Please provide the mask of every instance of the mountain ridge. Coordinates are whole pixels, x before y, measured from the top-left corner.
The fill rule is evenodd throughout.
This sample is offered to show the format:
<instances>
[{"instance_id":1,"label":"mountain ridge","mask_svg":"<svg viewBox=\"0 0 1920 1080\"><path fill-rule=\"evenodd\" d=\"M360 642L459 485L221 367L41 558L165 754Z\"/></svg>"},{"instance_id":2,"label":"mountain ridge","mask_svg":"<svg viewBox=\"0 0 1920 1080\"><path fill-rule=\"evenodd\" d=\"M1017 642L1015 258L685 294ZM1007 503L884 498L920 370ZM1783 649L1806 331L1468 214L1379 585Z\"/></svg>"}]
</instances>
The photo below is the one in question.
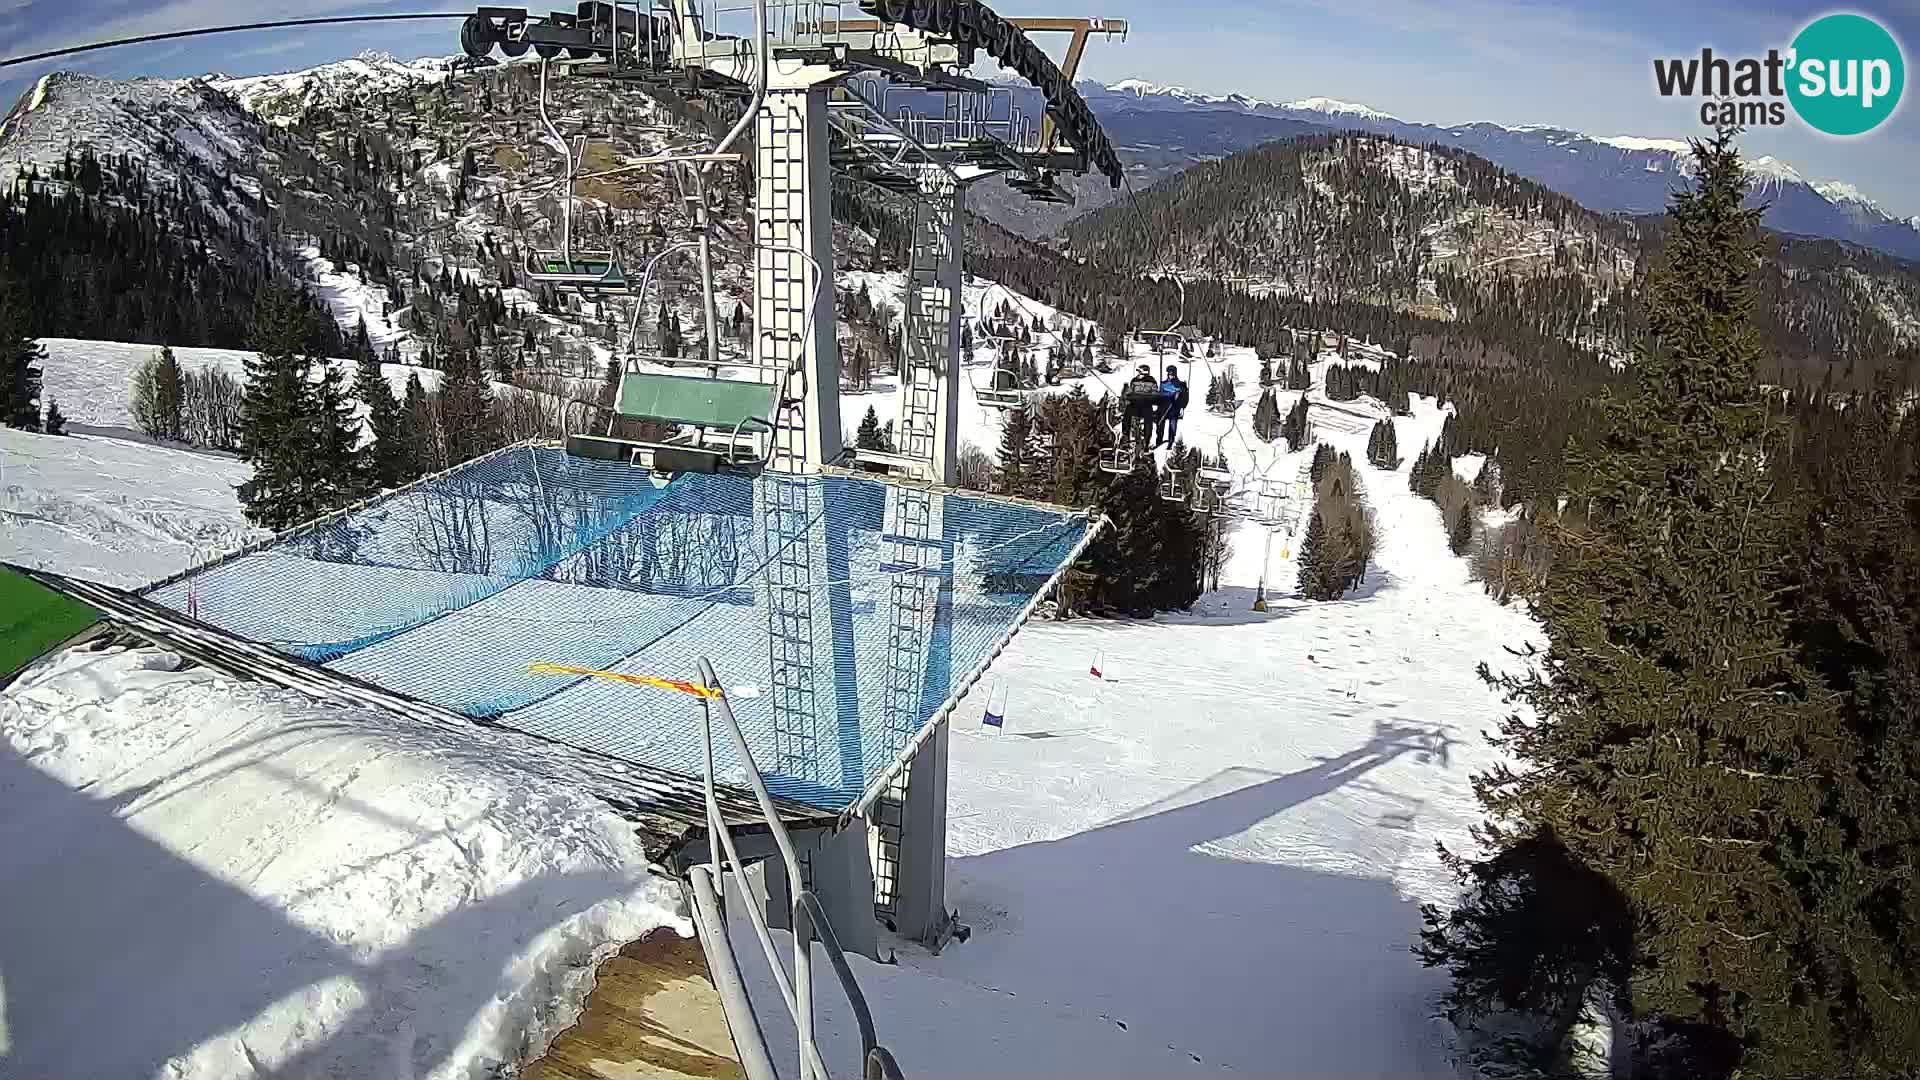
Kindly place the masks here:
<instances>
[{"instance_id":1,"label":"mountain ridge","mask_svg":"<svg viewBox=\"0 0 1920 1080\"><path fill-rule=\"evenodd\" d=\"M1302 125L1326 131L1353 129L1467 150L1603 213L1660 213L1692 165L1684 140L1628 135L1595 136L1552 124L1509 126L1483 121L1444 125L1407 121L1362 104L1320 97L1279 104L1240 94L1212 95L1185 86L1164 86L1139 78L1110 82L1082 81L1078 88L1104 126L1122 128L1122 134L1109 133L1129 164L1129 182L1136 192L1185 168L1302 132ZM1825 193L1790 163L1762 154L1747 163L1756 176L1749 203L1767 208L1764 224L1778 232L1853 242L1901 258L1920 259L1920 216L1903 220L1871 200L1847 197L1837 185L1858 193L1849 181L1829 179ZM1073 185L1077 206L996 221L1025 236L1056 233L1069 220L1113 200L1114 195L1092 185ZM1038 107L1018 86L1010 88L1016 104L1028 109ZM989 197L979 200L981 212L996 213L1006 202Z\"/></svg>"}]
</instances>

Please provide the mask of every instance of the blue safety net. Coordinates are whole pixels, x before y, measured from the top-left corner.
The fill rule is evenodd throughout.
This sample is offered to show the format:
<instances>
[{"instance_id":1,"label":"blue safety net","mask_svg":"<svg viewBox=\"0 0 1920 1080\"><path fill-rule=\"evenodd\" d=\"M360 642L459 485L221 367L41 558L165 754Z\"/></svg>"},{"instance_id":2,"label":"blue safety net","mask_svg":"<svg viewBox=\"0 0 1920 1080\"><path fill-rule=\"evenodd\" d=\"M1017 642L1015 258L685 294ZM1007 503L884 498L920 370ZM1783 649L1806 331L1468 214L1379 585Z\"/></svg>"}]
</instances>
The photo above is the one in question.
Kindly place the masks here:
<instances>
[{"instance_id":1,"label":"blue safety net","mask_svg":"<svg viewBox=\"0 0 1920 1080\"><path fill-rule=\"evenodd\" d=\"M700 776L706 768L699 699L682 693L588 676L531 673L537 662L695 682L700 657L713 663L761 771L775 793L827 809L843 809L895 763L933 714L992 653L1090 528L1086 515L862 478L682 474L669 481L620 464L571 457L555 447L520 446L501 451L152 589L148 598L242 637L447 708L628 761ZM746 772L720 734L715 771L726 781L744 783Z\"/></svg>"}]
</instances>

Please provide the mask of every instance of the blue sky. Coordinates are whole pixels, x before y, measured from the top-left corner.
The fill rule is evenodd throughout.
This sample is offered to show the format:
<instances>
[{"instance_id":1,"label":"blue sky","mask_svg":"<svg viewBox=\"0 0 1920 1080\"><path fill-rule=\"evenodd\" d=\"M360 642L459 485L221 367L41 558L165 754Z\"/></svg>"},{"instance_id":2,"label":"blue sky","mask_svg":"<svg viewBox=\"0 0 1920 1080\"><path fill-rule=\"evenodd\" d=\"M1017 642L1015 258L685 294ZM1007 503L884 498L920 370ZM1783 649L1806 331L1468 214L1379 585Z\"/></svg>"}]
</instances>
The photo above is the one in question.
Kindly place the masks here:
<instances>
[{"instance_id":1,"label":"blue sky","mask_svg":"<svg viewBox=\"0 0 1920 1080\"><path fill-rule=\"evenodd\" d=\"M1132 28L1128 41L1092 44L1081 74L1107 81L1131 76L1216 93L1239 92L1276 101L1319 94L1367 104L1412 121L1557 125L1597 135L1684 137L1701 133L1695 105L1661 99L1652 88L1653 57L1696 55L1703 45L1735 57L1786 46L1799 26L1828 11L1852 9L1891 28L1907 50L1909 84L1920 82L1920 0L1884 0L1844 7L1762 0L1552 0L1187 0L998 0L995 9L1009 15L1096 15L1128 18ZM114 75L184 75L213 70L248 74L302 67L377 47L403 57L457 52L457 21L347 29L238 34L104 52L66 63L72 68ZM0 40L9 56L108 37L286 16L460 9L428 0L380 4L342 0L283 0L277 6L244 0L0 0ZM1920 213L1920 87L1910 84L1898 115L1867 136L1845 140L1823 137L1793 122L1785 129L1751 129L1743 139L1749 155L1771 154L1793 164L1808 180L1845 179L1902 217ZM8 72L0 94L9 103L37 71ZM1040 43L1058 57L1061 39L1042 37Z\"/></svg>"}]
</instances>

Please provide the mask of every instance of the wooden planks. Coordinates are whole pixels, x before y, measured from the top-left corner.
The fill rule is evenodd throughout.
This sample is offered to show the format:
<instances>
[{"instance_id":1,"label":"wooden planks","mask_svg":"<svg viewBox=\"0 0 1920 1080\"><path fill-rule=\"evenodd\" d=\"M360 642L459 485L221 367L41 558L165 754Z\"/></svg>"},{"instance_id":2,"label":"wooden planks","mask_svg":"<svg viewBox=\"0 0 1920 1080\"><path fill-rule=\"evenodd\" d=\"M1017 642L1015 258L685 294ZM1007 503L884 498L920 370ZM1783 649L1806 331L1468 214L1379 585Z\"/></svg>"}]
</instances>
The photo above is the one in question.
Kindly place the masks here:
<instances>
[{"instance_id":1,"label":"wooden planks","mask_svg":"<svg viewBox=\"0 0 1920 1080\"><path fill-rule=\"evenodd\" d=\"M659 928L625 947L598 967L595 986L578 1021L556 1038L546 1054L519 1073L526 1080L680 1080L684 1078L743 1078L727 1023L697 938L682 938L670 928Z\"/></svg>"}]
</instances>

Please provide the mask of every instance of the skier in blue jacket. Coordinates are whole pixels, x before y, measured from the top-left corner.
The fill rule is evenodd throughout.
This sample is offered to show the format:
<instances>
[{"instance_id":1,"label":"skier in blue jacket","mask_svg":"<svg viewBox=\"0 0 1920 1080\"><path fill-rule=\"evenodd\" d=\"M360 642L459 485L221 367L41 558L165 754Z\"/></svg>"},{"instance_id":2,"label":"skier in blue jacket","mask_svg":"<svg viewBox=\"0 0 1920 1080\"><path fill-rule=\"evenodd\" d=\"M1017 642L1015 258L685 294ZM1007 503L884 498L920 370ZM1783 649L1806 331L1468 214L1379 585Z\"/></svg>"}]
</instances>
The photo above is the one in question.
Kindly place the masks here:
<instances>
[{"instance_id":1,"label":"skier in blue jacket","mask_svg":"<svg viewBox=\"0 0 1920 1080\"><path fill-rule=\"evenodd\" d=\"M1188 385L1180 379L1177 368L1170 364L1165 370L1165 378L1160 384L1161 405L1155 424L1155 447L1169 444L1176 440L1180 420L1190 400Z\"/></svg>"}]
</instances>

